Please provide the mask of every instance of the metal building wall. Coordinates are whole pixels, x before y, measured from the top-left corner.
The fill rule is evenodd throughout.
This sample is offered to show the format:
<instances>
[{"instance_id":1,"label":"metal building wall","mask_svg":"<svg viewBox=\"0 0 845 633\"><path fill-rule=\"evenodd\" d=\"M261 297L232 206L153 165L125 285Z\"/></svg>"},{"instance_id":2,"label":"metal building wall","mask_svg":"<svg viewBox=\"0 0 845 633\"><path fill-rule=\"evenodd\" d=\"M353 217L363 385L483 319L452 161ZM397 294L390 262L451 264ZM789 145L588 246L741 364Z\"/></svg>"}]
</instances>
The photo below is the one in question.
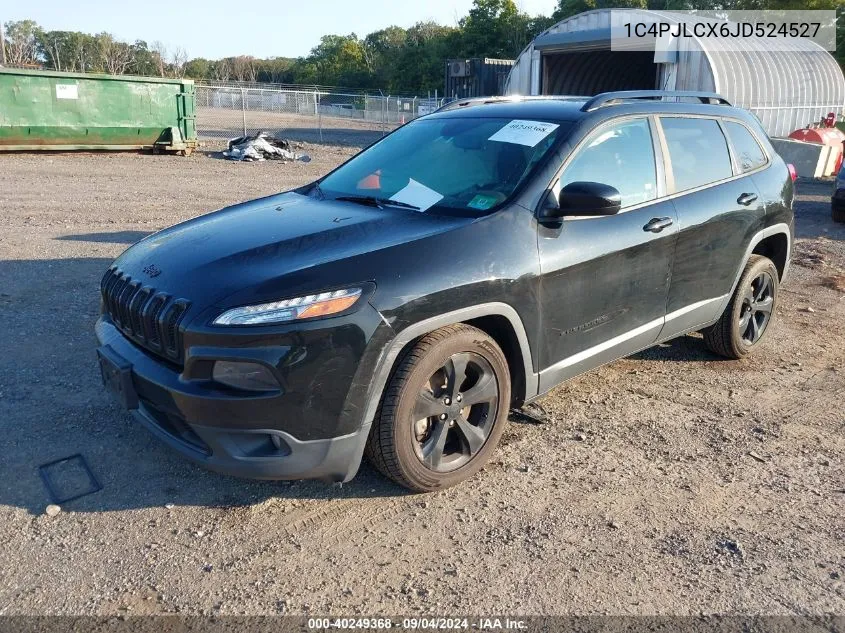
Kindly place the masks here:
<instances>
[{"instance_id":1,"label":"metal building wall","mask_svg":"<svg viewBox=\"0 0 845 633\"><path fill-rule=\"evenodd\" d=\"M535 63L541 63L532 41L522 52L515 61L506 86L506 94L533 94L531 87L531 81L532 73L537 73L531 58L536 59ZM591 31L610 28L610 10L595 10L582 13L566 19L554 25L542 33L535 40L548 34L568 33L582 31Z\"/></svg>"},{"instance_id":2,"label":"metal building wall","mask_svg":"<svg viewBox=\"0 0 845 633\"><path fill-rule=\"evenodd\" d=\"M834 57L811 42L797 42L795 50L787 52L766 50L765 42L754 42L752 50L739 52L720 49L721 42L716 41L708 49L709 60L716 80L716 89L734 104L755 112L770 136L787 136L790 132L819 120L831 112L841 114L845 103L845 78Z\"/></svg>"},{"instance_id":3,"label":"metal building wall","mask_svg":"<svg viewBox=\"0 0 845 633\"><path fill-rule=\"evenodd\" d=\"M733 103L756 114L770 136L786 136L792 131L820 119L829 112L842 113L845 108L845 77L834 57L813 42L798 41L790 52L768 51L765 41L751 42L749 51L738 52L727 50L722 40L682 40L676 63L655 65L656 88L715 91L720 93ZM601 9L580 14L558 23L536 38L518 57L509 76L506 93L513 94L553 93L555 86L565 83L557 80L544 69L542 82L539 75L544 56L554 54L554 50L543 48L542 41L557 34L585 32L611 28L610 9ZM613 53L602 66L591 64L593 72L605 73L611 85L621 66L627 65L625 53ZM657 20L678 21L677 14L631 9L630 21L648 22ZM690 16L685 21L710 21ZM577 44L569 41L570 50L578 51ZM606 85L604 81L593 81L593 85ZM594 45L589 55L595 55L597 51ZM625 82L620 82L618 89L625 89Z\"/></svg>"},{"instance_id":4,"label":"metal building wall","mask_svg":"<svg viewBox=\"0 0 845 633\"><path fill-rule=\"evenodd\" d=\"M660 80L657 85L662 89L679 90L687 90L716 91L716 82L708 56L700 47L696 41L684 40L679 43L677 64L660 64Z\"/></svg>"}]
</instances>

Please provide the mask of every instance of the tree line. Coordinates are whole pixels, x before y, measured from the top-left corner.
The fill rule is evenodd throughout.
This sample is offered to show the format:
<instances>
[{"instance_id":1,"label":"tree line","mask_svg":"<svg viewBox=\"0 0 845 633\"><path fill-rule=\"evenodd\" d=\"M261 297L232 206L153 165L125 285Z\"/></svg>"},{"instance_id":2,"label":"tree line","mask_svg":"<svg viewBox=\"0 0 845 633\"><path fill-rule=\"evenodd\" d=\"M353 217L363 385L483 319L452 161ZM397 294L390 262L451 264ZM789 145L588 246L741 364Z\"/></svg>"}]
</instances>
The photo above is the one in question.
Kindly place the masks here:
<instances>
[{"instance_id":1,"label":"tree line","mask_svg":"<svg viewBox=\"0 0 845 633\"><path fill-rule=\"evenodd\" d=\"M532 16L519 10L514 0L475 0L469 12L452 27L429 21L420 22L408 28L390 26L361 37L354 33L346 35L325 35L309 54L298 58L276 57L261 59L246 55L217 59L189 58L183 47L168 48L163 43L138 40L132 43L120 41L108 33L90 34L73 31L47 31L31 20L6 22L4 26L6 64L75 72L92 72L192 78L199 80L245 81L332 86L369 90L380 90L394 94L423 94L443 89L444 61L449 58L486 57L512 59L538 34L558 21L585 11L602 8L639 8L659 10L768 9L839 9L845 6L845 0L560 0L554 14ZM845 39L840 18L837 57L841 63L845 62Z\"/></svg>"}]
</instances>

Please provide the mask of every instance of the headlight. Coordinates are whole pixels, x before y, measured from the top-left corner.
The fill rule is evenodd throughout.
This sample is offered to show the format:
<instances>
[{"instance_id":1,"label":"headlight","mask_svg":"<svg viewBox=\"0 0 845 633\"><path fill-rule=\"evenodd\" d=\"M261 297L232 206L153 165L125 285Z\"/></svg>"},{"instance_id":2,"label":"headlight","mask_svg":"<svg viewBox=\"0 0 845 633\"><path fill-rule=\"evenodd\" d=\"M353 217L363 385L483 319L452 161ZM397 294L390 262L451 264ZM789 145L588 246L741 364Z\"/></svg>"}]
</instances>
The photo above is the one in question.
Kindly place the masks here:
<instances>
[{"instance_id":1,"label":"headlight","mask_svg":"<svg viewBox=\"0 0 845 633\"><path fill-rule=\"evenodd\" d=\"M339 313L353 306L361 296L362 288L349 288L262 304L235 308L228 310L216 318L213 323L217 325L254 325L285 322L310 318L327 316Z\"/></svg>"}]
</instances>

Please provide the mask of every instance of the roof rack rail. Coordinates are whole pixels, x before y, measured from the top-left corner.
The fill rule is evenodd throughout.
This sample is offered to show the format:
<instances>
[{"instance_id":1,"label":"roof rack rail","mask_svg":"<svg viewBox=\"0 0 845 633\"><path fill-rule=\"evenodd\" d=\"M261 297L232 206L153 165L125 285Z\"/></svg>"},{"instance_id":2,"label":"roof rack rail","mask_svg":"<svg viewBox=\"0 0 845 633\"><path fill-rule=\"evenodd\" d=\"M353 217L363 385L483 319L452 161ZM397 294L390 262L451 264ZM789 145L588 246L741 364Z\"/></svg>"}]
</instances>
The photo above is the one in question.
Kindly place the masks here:
<instances>
[{"instance_id":1,"label":"roof rack rail","mask_svg":"<svg viewBox=\"0 0 845 633\"><path fill-rule=\"evenodd\" d=\"M634 91L618 91L602 93L591 98L580 108L584 112L590 112L602 107L612 105L616 102L629 100L675 98L684 98L697 99L704 104L710 104L731 106L730 102L722 96L715 93L707 92L652 90L638 90Z\"/></svg>"},{"instance_id":2,"label":"roof rack rail","mask_svg":"<svg viewBox=\"0 0 845 633\"><path fill-rule=\"evenodd\" d=\"M439 107L435 112L441 112L465 107L498 103L503 103L525 101L545 100L550 101L580 101L589 99L591 97L571 95L507 95L503 96L474 97L454 100Z\"/></svg>"},{"instance_id":3,"label":"roof rack rail","mask_svg":"<svg viewBox=\"0 0 845 633\"><path fill-rule=\"evenodd\" d=\"M500 96L478 97L473 97L461 99L456 99L442 105L435 111L440 112L474 105L521 100L521 96L516 95L512 96Z\"/></svg>"}]
</instances>

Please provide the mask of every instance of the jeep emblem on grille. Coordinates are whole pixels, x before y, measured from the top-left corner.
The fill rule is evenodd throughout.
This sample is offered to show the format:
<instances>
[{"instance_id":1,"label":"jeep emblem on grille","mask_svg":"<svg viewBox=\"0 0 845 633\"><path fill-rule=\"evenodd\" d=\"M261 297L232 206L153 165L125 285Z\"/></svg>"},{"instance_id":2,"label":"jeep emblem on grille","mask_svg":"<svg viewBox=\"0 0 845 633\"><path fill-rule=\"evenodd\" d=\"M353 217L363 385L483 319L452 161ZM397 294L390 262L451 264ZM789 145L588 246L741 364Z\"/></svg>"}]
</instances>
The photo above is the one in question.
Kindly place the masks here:
<instances>
[{"instance_id":1,"label":"jeep emblem on grille","mask_svg":"<svg viewBox=\"0 0 845 633\"><path fill-rule=\"evenodd\" d=\"M154 278L161 274L162 271L153 264L151 264L143 268L143 272L149 276L149 277Z\"/></svg>"}]
</instances>

